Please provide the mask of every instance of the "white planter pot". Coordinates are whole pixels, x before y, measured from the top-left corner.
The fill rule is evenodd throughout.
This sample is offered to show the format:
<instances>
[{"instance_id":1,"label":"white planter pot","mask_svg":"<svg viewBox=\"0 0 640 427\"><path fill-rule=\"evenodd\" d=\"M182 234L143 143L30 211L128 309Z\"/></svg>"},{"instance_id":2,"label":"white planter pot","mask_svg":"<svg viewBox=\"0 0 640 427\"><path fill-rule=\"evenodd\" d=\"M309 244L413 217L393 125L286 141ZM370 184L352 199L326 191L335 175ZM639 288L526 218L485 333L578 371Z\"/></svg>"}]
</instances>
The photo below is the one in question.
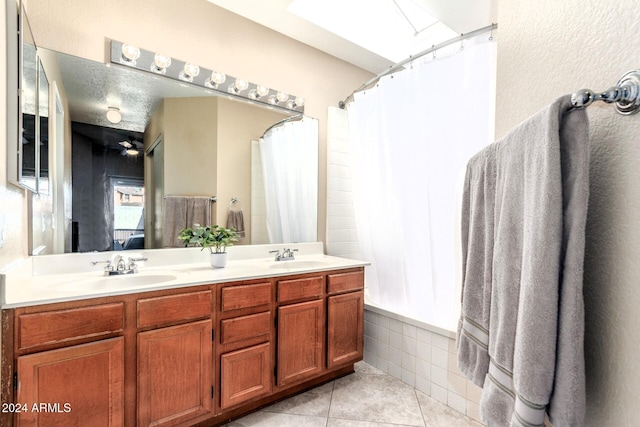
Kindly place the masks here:
<instances>
[{"instance_id":1,"label":"white planter pot","mask_svg":"<svg viewBox=\"0 0 640 427\"><path fill-rule=\"evenodd\" d=\"M214 268L221 268L226 266L227 262L227 253L225 252L223 253L211 253L210 256L210 265Z\"/></svg>"}]
</instances>

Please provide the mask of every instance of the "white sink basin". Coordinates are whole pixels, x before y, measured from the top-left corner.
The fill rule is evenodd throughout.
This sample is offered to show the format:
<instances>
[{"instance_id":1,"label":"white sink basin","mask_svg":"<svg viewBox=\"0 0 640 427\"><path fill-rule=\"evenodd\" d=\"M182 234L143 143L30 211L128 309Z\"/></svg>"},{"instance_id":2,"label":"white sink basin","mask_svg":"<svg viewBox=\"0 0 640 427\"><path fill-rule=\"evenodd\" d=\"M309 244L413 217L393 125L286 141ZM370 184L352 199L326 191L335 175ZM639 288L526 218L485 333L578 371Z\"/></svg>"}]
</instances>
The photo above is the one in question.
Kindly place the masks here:
<instances>
[{"instance_id":1,"label":"white sink basin","mask_svg":"<svg viewBox=\"0 0 640 427\"><path fill-rule=\"evenodd\" d=\"M276 269L286 269L309 268L321 268L325 267L329 264L325 261L309 260L293 260L289 261L278 261L273 263L269 268Z\"/></svg>"},{"instance_id":2,"label":"white sink basin","mask_svg":"<svg viewBox=\"0 0 640 427\"><path fill-rule=\"evenodd\" d=\"M56 286L57 289L63 291L76 291L80 290L97 291L149 285L158 284L169 281L176 280L178 276L171 274L130 274L128 275L92 277L77 279Z\"/></svg>"}]
</instances>

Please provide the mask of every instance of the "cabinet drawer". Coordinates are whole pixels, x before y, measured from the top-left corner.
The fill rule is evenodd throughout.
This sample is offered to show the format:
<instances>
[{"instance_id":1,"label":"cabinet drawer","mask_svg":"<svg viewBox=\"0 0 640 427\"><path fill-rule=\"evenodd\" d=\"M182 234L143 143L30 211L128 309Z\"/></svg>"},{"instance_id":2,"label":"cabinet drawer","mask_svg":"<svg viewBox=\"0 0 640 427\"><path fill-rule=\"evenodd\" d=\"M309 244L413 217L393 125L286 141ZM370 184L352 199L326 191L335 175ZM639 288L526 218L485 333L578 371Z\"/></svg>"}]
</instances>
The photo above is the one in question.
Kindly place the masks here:
<instances>
[{"instance_id":1,"label":"cabinet drawer","mask_svg":"<svg viewBox=\"0 0 640 427\"><path fill-rule=\"evenodd\" d=\"M299 279L294 280L278 281L278 302L284 302L302 299L314 298L322 295L323 291L323 277L315 277L311 278Z\"/></svg>"},{"instance_id":2,"label":"cabinet drawer","mask_svg":"<svg viewBox=\"0 0 640 427\"><path fill-rule=\"evenodd\" d=\"M20 350L58 342L62 342L91 337L95 337L123 331L124 327L124 303L114 303L103 305L30 314L20 315L18 319L19 342L18 346Z\"/></svg>"},{"instance_id":3,"label":"cabinet drawer","mask_svg":"<svg viewBox=\"0 0 640 427\"><path fill-rule=\"evenodd\" d=\"M271 283L267 282L265 283L261 283L248 285L232 286L224 287L221 291L221 310L226 311L263 305L271 303Z\"/></svg>"},{"instance_id":4,"label":"cabinet drawer","mask_svg":"<svg viewBox=\"0 0 640 427\"><path fill-rule=\"evenodd\" d=\"M353 272L328 275L327 293L332 293L356 290L364 289L364 271L356 271L358 272Z\"/></svg>"},{"instance_id":5,"label":"cabinet drawer","mask_svg":"<svg viewBox=\"0 0 640 427\"><path fill-rule=\"evenodd\" d=\"M221 320L221 344L227 344L245 340L269 334L271 330L271 311L228 319Z\"/></svg>"},{"instance_id":6,"label":"cabinet drawer","mask_svg":"<svg viewBox=\"0 0 640 427\"><path fill-rule=\"evenodd\" d=\"M140 328L174 322L183 321L188 321L211 316L212 310L212 305L211 301L212 291L203 291L183 294L164 296L138 300L137 305L137 326Z\"/></svg>"}]
</instances>

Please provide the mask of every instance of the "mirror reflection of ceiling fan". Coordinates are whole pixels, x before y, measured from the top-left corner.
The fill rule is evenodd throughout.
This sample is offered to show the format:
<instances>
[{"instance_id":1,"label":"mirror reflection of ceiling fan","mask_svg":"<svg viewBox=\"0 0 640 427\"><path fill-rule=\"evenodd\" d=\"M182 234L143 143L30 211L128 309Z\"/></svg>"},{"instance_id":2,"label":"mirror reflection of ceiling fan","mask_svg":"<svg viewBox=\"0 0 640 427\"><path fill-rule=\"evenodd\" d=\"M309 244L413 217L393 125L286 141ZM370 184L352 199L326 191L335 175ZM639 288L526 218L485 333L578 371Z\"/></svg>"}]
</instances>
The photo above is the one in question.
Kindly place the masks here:
<instances>
[{"instance_id":1,"label":"mirror reflection of ceiling fan","mask_svg":"<svg viewBox=\"0 0 640 427\"><path fill-rule=\"evenodd\" d=\"M143 147L143 143L139 141L133 140L124 140L117 143L123 147L120 153L122 156L129 155L134 156L138 155L141 151Z\"/></svg>"}]
</instances>

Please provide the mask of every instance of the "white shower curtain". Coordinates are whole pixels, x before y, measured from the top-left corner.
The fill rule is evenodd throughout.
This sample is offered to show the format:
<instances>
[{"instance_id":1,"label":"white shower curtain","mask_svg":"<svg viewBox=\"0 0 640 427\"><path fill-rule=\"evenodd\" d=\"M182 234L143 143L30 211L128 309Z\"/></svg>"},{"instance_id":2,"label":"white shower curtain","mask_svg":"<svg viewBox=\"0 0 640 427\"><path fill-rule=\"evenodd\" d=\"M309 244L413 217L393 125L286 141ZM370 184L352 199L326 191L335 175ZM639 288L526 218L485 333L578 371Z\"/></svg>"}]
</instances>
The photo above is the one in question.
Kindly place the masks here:
<instances>
[{"instance_id":1,"label":"white shower curtain","mask_svg":"<svg viewBox=\"0 0 640 427\"><path fill-rule=\"evenodd\" d=\"M317 240L317 185L318 163L318 123L316 119L306 117L301 120L288 122L269 131L259 142L263 168L267 229L270 243L313 242Z\"/></svg>"},{"instance_id":2,"label":"white shower curtain","mask_svg":"<svg viewBox=\"0 0 640 427\"><path fill-rule=\"evenodd\" d=\"M360 250L364 258L373 264L367 270L368 299L372 303L420 320L453 330L457 319L454 276L454 221L457 186L468 159L493 139L495 44L488 41L488 34L466 42L464 51L457 45L451 47L449 53L437 52L437 60L430 55L410 68L384 78L372 89L355 94L355 100L348 107L353 180L354 205Z\"/></svg>"}]
</instances>

